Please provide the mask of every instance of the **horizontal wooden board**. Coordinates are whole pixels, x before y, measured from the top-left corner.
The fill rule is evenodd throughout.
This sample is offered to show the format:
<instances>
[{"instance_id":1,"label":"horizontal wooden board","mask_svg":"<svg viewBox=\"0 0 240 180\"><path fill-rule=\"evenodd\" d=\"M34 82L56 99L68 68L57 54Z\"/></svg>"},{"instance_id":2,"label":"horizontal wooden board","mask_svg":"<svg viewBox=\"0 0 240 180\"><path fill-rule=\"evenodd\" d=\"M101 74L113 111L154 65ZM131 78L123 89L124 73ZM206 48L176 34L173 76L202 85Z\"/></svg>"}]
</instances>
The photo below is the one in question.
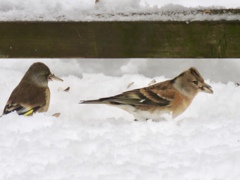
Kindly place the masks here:
<instances>
[{"instance_id":1,"label":"horizontal wooden board","mask_svg":"<svg viewBox=\"0 0 240 180\"><path fill-rule=\"evenodd\" d=\"M233 58L240 57L240 21L213 21L191 22L167 22L145 21L143 22L0 22L0 57L5 58L97 58Z\"/></svg>"}]
</instances>

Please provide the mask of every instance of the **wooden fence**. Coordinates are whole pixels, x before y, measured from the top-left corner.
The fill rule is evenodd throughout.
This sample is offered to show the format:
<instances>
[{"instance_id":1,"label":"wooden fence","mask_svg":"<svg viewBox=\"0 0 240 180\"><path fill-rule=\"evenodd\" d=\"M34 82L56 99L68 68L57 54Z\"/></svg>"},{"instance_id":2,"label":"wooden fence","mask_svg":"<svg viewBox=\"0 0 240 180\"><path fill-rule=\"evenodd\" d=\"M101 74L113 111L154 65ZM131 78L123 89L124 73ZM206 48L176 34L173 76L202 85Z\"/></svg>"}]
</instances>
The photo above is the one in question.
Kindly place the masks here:
<instances>
[{"instance_id":1,"label":"wooden fence","mask_svg":"<svg viewBox=\"0 0 240 180\"><path fill-rule=\"evenodd\" d=\"M168 22L142 21L140 22L0 22L0 57L3 58L91 58L233 58L240 57L240 21L219 21L183 22Z\"/></svg>"}]
</instances>

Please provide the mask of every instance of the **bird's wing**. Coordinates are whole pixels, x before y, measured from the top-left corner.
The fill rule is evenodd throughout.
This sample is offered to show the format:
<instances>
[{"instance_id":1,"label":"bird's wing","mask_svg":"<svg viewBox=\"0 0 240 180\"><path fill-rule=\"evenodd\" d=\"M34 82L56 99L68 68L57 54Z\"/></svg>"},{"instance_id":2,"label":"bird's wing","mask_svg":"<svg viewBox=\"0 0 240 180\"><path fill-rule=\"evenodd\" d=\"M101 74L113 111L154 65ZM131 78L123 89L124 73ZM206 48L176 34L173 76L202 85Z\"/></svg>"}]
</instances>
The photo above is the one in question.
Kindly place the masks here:
<instances>
[{"instance_id":1,"label":"bird's wing","mask_svg":"<svg viewBox=\"0 0 240 180\"><path fill-rule=\"evenodd\" d=\"M156 105L165 106L169 104L169 100L163 98L156 93L149 89L145 88L143 89L138 89L130 91L125 92L119 95L108 98L107 98L103 101L108 101L112 104L119 104L138 105Z\"/></svg>"},{"instance_id":2,"label":"bird's wing","mask_svg":"<svg viewBox=\"0 0 240 180\"><path fill-rule=\"evenodd\" d=\"M98 100L83 101L80 103L87 104L103 104L122 105L133 105L131 106L140 105L148 105L165 106L169 105L171 101L171 99L167 97L164 97L160 92L165 90L158 89L156 92L156 89L150 87L128 91L118 95L110 97L98 99Z\"/></svg>"},{"instance_id":3,"label":"bird's wing","mask_svg":"<svg viewBox=\"0 0 240 180\"><path fill-rule=\"evenodd\" d=\"M41 90L41 88L36 88L31 84L26 84L23 89L22 86L17 86L13 91L4 109L3 114L7 114L16 110L19 115L24 115L26 116L31 115L35 112L40 108L46 104L45 93L46 91Z\"/></svg>"},{"instance_id":4,"label":"bird's wing","mask_svg":"<svg viewBox=\"0 0 240 180\"><path fill-rule=\"evenodd\" d=\"M24 106L19 104L12 104L10 103L6 105L4 109L3 114L8 114L14 111L16 111L19 115L23 115L26 116L31 115L38 110L41 106L31 107Z\"/></svg>"}]
</instances>

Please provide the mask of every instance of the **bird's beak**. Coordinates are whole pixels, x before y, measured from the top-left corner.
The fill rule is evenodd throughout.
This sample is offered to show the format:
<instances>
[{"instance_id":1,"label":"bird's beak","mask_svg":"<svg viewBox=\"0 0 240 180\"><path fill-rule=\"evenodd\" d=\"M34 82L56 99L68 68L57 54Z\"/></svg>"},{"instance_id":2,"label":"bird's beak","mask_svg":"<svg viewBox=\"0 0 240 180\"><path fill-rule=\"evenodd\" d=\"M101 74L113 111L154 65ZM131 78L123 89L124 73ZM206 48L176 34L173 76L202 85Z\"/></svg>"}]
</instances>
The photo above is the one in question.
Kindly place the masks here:
<instances>
[{"instance_id":1,"label":"bird's beak","mask_svg":"<svg viewBox=\"0 0 240 180\"><path fill-rule=\"evenodd\" d=\"M63 81L62 79L58 77L53 74L50 74L49 79L49 80L53 80L54 78L54 80Z\"/></svg>"},{"instance_id":2,"label":"bird's beak","mask_svg":"<svg viewBox=\"0 0 240 180\"><path fill-rule=\"evenodd\" d=\"M205 83L204 83L202 87L201 86L201 90L207 93L213 94L213 91L211 86Z\"/></svg>"}]
</instances>

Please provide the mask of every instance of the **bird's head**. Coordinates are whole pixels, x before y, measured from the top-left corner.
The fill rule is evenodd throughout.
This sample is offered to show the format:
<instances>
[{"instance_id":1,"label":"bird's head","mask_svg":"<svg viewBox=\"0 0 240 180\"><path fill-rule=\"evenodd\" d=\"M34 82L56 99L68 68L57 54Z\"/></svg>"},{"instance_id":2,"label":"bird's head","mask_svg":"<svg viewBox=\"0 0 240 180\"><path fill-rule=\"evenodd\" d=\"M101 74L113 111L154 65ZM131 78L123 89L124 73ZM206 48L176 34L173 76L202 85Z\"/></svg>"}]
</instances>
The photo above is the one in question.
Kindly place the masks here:
<instances>
[{"instance_id":1,"label":"bird's head","mask_svg":"<svg viewBox=\"0 0 240 180\"><path fill-rule=\"evenodd\" d=\"M48 85L48 81L53 79L56 80L63 81L62 79L58 77L51 73L50 69L44 63L38 62L33 64L32 64L26 73L23 78L24 81L33 82L37 84L39 86L47 87Z\"/></svg>"},{"instance_id":2,"label":"bird's head","mask_svg":"<svg viewBox=\"0 0 240 180\"><path fill-rule=\"evenodd\" d=\"M187 70L183 72L172 80L174 87L184 94L185 95L189 97L193 97L194 96L199 92L213 93L212 87L206 83L205 84L204 80L196 68L192 67Z\"/></svg>"}]
</instances>

